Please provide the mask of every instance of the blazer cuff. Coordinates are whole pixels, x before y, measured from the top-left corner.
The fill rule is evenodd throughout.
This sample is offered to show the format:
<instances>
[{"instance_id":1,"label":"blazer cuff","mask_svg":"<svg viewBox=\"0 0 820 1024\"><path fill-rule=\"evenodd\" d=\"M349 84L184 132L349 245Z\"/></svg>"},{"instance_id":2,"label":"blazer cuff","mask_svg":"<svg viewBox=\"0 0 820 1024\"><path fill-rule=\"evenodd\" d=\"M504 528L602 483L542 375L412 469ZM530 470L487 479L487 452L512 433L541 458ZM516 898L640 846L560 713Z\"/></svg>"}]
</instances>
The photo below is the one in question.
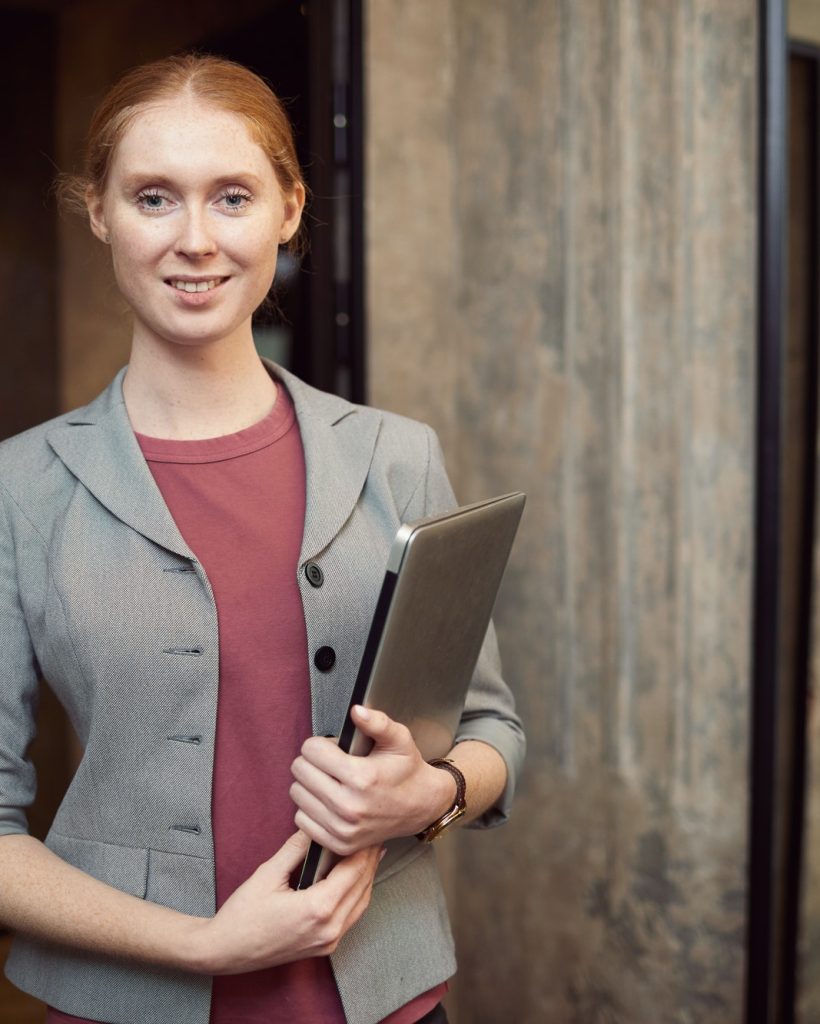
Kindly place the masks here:
<instances>
[{"instance_id":1,"label":"blazer cuff","mask_svg":"<svg viewBox=\"0 0 820 1024\"><path fill-rule=\"evenodd\" d=\"M523 763L525 751L525 742L523 733L517 725L507 720L490 717L481 717L461 722L454 741L455 745L468 740L475 740L483 742L494 748L504 760L507 770L507 781L504 789L498 800L481 815L469 823L465 828L492 828L504 824L509 818L517 780ZM469 806L469 790L467 796Z\"/></svg>"},{"instance_id":2,"label":"blazer cuff","mask_svg":"<svg viewBox=\"0 0 820 1024\"><path fill-rule=\"evenodd\" d=\"M0 836L17 834L28 835L29 831L26 816L23 812L15 809L7 808L0 808Z\"/></svg>"}]
</instances>

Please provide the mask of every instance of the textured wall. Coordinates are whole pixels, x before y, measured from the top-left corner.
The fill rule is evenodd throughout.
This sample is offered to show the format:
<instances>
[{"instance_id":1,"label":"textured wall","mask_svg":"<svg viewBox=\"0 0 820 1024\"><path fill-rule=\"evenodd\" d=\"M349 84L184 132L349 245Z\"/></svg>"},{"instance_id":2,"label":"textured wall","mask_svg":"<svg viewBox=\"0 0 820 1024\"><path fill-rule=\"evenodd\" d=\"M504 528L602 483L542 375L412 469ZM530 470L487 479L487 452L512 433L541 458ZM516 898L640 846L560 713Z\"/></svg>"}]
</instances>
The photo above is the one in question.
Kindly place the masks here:
<instances>
[{"instance_id":1,"label":"textured wall","mask_svg":"<svg viewBox=\"0 0 820 1024\"><path fill-rule=\"evenodd\" d=\"M458 837L448 859L461 969L453 1001L461 1024L554 1021L564 1024L730 1024L741 1019L744 927L755 324L756 3L752 0L510 0L372 0L367 4L369 385L371 401L431 421L440 431L458 493L465 501L519 486L531 496L497 616L506 666L528 726L531 753L513 824L495 834Z\"/></svg>"},{"instance_id":2,"label":"textured wall","mask_svg":"<svg viewBox=\"0 0 820 1024\"><path fill-rule=\"evenodd\" d=\"M788 28L788 34L790 38L820 44L820 0L787 0Z\"/></svg>"}]
</instances>

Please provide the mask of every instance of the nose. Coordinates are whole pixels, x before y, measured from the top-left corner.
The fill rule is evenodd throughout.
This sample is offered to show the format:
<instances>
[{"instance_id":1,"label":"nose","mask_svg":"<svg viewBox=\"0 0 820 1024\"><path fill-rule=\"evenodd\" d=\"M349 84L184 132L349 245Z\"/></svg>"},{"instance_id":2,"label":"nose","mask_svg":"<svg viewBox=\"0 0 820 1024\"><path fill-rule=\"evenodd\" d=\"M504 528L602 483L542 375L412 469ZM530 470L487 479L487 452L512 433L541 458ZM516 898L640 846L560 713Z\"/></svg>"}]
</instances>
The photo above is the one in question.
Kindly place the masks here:
<instances>
[{"instance_id":1,"label":"nose","mask_svg":"<svg viewBox=\"0 0 820 1024\"><path fill-rule=\"evenodd\" d=\"M217 252L217 243L205 209L188 208L179 222L179 230L175 248L177 253L192 259L199 259Z\"/></svg>"}]
</instances>

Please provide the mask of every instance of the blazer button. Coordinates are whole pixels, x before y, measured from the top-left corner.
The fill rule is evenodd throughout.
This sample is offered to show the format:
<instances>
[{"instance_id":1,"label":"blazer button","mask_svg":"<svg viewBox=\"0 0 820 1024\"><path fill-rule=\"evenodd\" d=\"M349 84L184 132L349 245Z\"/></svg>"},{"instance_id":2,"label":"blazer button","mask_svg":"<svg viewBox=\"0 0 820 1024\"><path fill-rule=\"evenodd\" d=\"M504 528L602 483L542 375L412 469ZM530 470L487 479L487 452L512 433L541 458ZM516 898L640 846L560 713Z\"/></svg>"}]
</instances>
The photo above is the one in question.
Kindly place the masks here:
<instances>
[{"instance_id":1,"label":"blazer button","mask_svg":"<svg viewBox=\"0 0 820 1024\"><path fill-rule=\"evenodd\" d=\"M333 668L336 660L336 655L334 649L329 646L322 646L316 652L314 658L314 664L321 672L326 672Z\"/></svg>"},{"instance_id":2,"label":"blazer button","mask_svg":"<svg viewBox=\"0 0 820 1024\"><path fill-rule=\"evenodd\" d=\"M305 574L308 580L313 587L318 588L322 586L324 581L324 575L322 570L318 564L314 562L308 562L305 568Z\"/></svg>"}]
</instances>

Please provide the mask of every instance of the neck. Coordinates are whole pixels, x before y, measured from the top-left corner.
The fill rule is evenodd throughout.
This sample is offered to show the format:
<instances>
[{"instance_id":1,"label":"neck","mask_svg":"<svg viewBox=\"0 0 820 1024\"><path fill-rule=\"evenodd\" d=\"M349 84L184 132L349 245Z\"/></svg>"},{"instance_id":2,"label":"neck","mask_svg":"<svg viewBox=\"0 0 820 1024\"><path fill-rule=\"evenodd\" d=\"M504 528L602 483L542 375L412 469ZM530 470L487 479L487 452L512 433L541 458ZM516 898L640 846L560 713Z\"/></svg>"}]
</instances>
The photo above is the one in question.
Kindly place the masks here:
<instances>
[{"instance_id":1,"label":"neck","mask_svg":"<svg viewBox=\"0 0 820 1024\"><path fill-rule=\"evenodd\" d=\"M158 344L134 335L128 368L123 383L123 392L130 421L135 431L151 436L179 440L194 440L234 433L259 421L272 409L276 396L276 386L257 355L249 326L242 336L197 346Z\"/></svg>"}]
</instances>

